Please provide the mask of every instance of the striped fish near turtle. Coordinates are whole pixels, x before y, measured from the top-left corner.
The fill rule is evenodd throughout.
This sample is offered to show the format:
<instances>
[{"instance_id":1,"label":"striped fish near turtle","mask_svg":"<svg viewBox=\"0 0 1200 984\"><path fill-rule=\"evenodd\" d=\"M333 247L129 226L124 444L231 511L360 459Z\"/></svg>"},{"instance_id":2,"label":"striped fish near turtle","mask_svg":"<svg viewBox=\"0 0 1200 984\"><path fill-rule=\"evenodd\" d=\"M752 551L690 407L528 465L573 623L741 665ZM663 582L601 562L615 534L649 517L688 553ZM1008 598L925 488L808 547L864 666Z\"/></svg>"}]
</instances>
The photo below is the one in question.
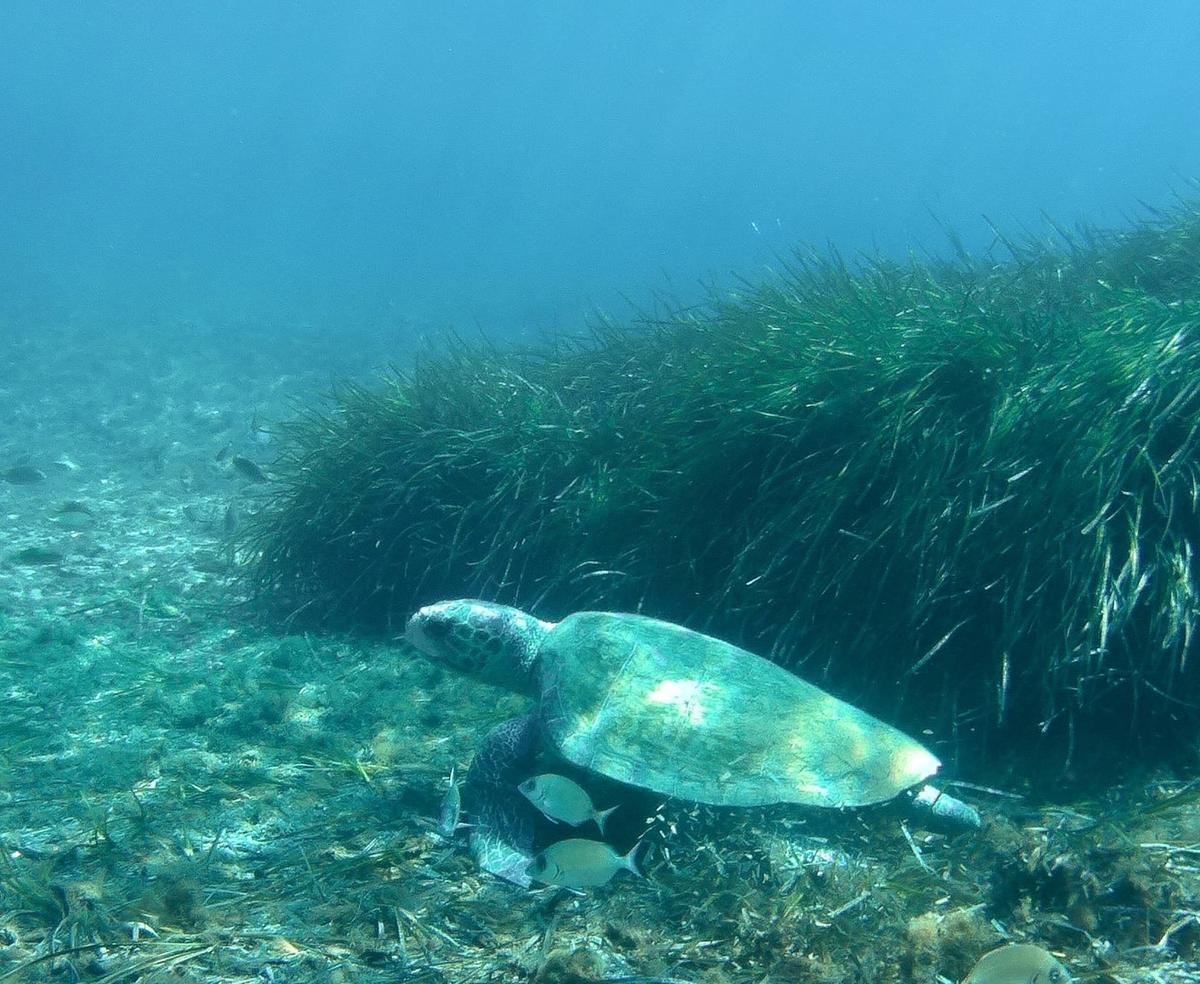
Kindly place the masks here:
<instances>
[{"instance_id":1,"label":"striped fish near turtle","mask_svg":"<svg viewBox=\"0 0 1200 984\"><path fill-rule=\"evenodd\" d=\"M492 728L477 750L466 780L473 803L468 840L472 854L483 869L520 885L529 885L536 813L518 788L536 773L539 752L549 753L579 769L664 796L718 806L751 807L786 803L835 809L868 806L900 798L915 819L954 830L980 827L975 809L925 783L941 767L938 759L913 738L765 659L733 645L678 625L637 614L584 611L553 624L512 607L462 598L423 607L408 620L405 639L428 658L479 680L532 697L533 711Z\"/></svg>"}]
</instances>

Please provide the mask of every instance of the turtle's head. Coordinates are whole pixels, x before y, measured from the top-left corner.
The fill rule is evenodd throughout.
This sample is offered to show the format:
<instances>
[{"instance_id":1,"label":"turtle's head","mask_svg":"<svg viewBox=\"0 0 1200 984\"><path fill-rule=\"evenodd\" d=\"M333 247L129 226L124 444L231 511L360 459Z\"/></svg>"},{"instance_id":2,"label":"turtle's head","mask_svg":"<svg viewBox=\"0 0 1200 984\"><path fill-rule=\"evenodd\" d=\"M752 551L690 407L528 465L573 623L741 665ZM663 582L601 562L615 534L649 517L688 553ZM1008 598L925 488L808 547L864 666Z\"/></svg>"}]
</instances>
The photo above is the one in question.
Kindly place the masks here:
<instances>
[{"instance_id":1,"label":"turtle's head","mask_svg":"<svg viewBox=\"0 0 1200 984\"><path fill-rule=\"evenodd\" d=\"M408 621L405 634L406 640L425 655L458 671L488 683L521 693L532 694L536 692L535 676L538 650L542 641L553 626L515 608L477 600L464 599L438 603L420 608Z\"/></svg>"}]
</instances>

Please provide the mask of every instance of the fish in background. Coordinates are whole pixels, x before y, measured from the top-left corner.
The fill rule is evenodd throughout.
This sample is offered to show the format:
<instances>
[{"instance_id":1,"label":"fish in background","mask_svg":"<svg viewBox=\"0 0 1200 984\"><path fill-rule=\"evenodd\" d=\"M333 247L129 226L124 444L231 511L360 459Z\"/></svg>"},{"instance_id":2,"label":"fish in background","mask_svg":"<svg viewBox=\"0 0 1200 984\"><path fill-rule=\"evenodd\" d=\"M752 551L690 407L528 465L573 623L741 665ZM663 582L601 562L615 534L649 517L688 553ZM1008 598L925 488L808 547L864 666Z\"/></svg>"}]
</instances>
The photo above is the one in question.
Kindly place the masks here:
<instances>
[{"instance_id":1,"label":"fish in background","mask_svg":"<svg viewBox=\"0 0 1200 984\"><path fill-rule=\"evenodd\" d=\"M256 412L252 417L249 428L251 439L257 444L261 446L265 446L269 444L272 438L270 430L263 423Z\"/></svg>"},{"instance_id":2,"label":"fish in background","mask_svg":"<svg viewBox=\"0 0 1200 984\"><path fill-rule=\"evenodd\" d=\"M42 470L31 465L24 464L7 468L0 472L0 478L11 484L18 485L30 485L39 483L46 480L47 476Z\"/></svg>"}]
</instances>

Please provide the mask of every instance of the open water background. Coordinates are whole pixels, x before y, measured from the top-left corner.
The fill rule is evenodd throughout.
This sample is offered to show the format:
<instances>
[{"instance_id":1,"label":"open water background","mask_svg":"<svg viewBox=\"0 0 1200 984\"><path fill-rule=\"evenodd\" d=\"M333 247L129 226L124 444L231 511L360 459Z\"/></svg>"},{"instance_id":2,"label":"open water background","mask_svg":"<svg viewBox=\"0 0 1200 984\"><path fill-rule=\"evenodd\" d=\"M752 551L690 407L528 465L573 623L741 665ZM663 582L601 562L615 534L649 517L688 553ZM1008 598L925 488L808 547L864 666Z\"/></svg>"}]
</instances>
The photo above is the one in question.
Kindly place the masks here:
<instances>
[{"instance_id":1,"label":"open water background","mask_svg":"<svg viewBox=\"0 0 1200 984\"><path fill-rule=\"evenodd\" d=\"M0 9L0 310L8 333L50 323L87 325L253 324L268 338L304 323L336 332L383 325L402 338L429 327L483 328L498 337L572 328L596 305L624 314L657 291L685 301L699 294L701 281L757 272L796 243L833 243L845 252L946 248L942 222L977 249L991 242L984 214L1006 231L1043 230L1042 212L1061 222L1122 223L1141 199L1161 205L1199 171L1200 15L1191 1L1074 3L1019 0L994 5L795 2L791 0L577 4L448 2L122 2L61 3L9 0Z\"/></svg>"}]
</instances>

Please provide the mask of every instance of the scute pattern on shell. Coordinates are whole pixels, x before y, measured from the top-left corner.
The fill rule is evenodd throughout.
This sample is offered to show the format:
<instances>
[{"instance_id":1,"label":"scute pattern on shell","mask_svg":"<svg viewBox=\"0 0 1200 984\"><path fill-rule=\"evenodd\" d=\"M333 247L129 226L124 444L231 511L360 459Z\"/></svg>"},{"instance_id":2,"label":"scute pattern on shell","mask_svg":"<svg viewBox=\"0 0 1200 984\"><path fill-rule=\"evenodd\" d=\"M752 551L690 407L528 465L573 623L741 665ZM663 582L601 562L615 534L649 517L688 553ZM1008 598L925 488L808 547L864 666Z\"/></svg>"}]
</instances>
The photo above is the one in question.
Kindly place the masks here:
<instances>
[{"instance_id":1,"label":"scute pattern on shell","mask_svg":"<svg viewBox=\"0 0 1200 984\"><path fill-rule=\"evenodd\" d=\"M632 614L582 612L571 615L555 627L541 646L541 715L544 734L567 760L611 778L677 798L719 805L750 806L787 802L823 807L856 807L886 801L934 774L941 764L927 749L903 733L757 655L674 624Z\"/></svg>"}]
</instances>

